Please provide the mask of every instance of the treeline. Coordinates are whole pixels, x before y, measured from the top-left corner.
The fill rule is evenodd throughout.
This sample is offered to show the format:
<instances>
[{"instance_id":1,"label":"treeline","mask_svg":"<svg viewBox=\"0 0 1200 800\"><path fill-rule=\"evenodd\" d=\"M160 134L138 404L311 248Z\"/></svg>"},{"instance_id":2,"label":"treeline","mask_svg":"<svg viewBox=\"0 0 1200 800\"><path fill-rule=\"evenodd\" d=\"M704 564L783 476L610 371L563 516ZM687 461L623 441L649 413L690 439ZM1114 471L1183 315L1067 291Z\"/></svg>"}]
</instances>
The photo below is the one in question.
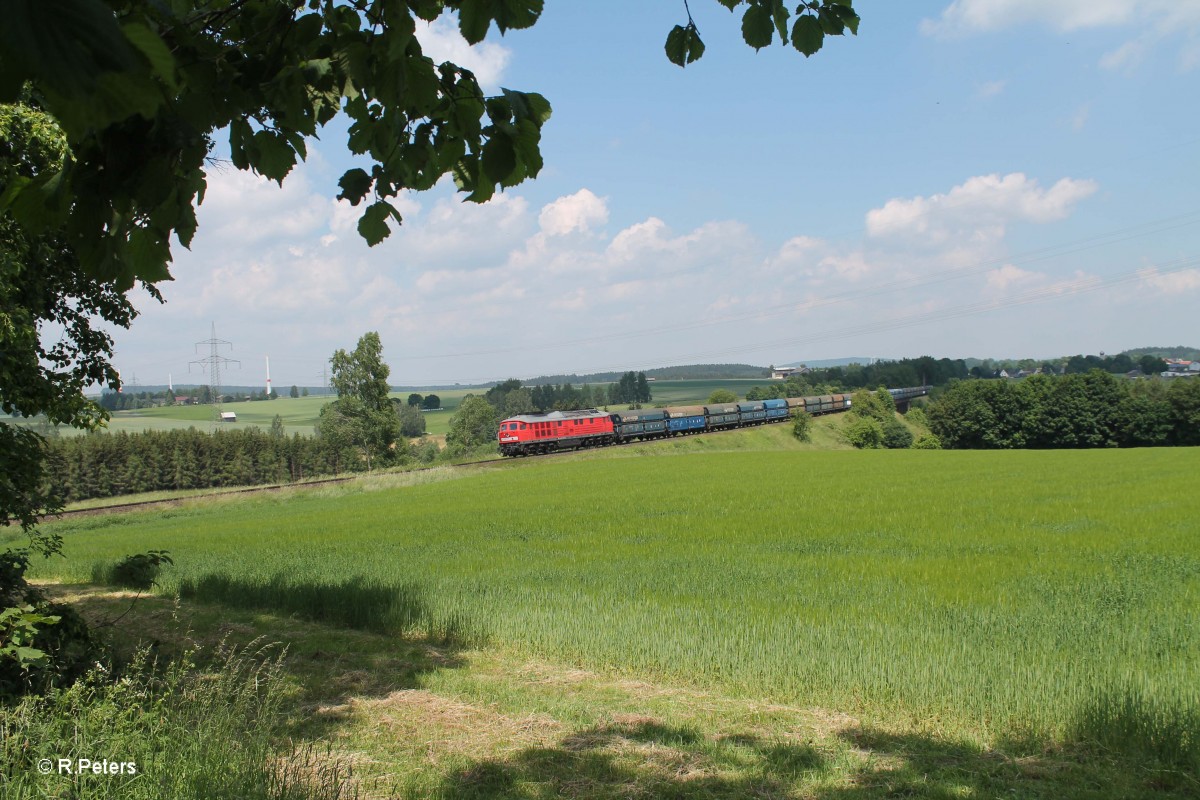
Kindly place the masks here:
<instances>
[{"instance_id":1,"label":"treeline","mask_svg":"<svg viewBox=\"0 0 1200 800\"><path fill-rule=\"evenodd\" d=\"M65 502L153 491L197 489L292 482L308 478L363 471L369 467L359 447L326 437L284 436L280 428L271 433L255 428L204 432L191 428L185 430L105 433L45 440L48 480ZM412 447L397 441L389 463L431 462L438 457L438 448L432 441Z\"/></svg>"},{"instance_id":2,"label":"treeline","mask_svg":"<svg viewBox=\"0 0 1200 800\"><path fill-rule=\"evenodd\" d=\"M940 439L944 447L963 449L1040 449L1200 445L1200 379L1154 380L1122 380L1098 368L1087 373L1058 376L1035 375L1020 381L969 380L955 383L929 404L926 411L931 429Z\"/></svg>"},{"instance_id":3,"label":"treeline","mask_svg":"<svg viewBox=\"0 0 1200 800\"><path fill-rule=\"evenodd\" d=\"M175 404L175 396L168 390L161 391L119 392L106 391L101 394L99 401L101 407L110 412L167 406ZM278 398L278 393L273 390L269 393L264 390L260 392L253 390L247 393L239 391L231 394L223 394L221 400L226 403L248 401L274 400ZM191 391L187 396L192 403L205 405L213 403L213 396L208 386L203 386ZM291 397L300 397L299 389L293 385Z\"/></svg>"},{"instance_id":4,"label":"treeline","mask_svg":"<svg viewBox=\"0 0 1200 800\"><path fill-rule=\"evenodd\" d=\"M867 365L855 364L808 370L802 374L793 374L784 381L753 387L746 394L747 401L820 395L843 392L852 392L860 389L899 388L927 385L941 385L953 380L966 378L970 374L965 361L958 359L924 357L876 363Z\"/></svg>"},{"instance_id":5,"label":"treeline","mask_svg":"<svg viewBox=\"0 0 1200 800\"><path fill-rule=\"evenodd\" d=\"M623 373L618 381L607 386L586 384L577 389L569 383L558 385L549 384L526 386L519 379L509 379L489 389L483 396L502 417L528 413L542 413L555 410L566 411L614 405L638 405L652 401L652 393L645 372L630 372Z\"/></svg>"},{"instance_id":6,"label":"treeline","mask_svg":"<svg viewBox=\"0 0 1200 800\"><path fill-rule=\"evenodd\" d=\"M866 365L854 364L813 370L804 376L810 384L824 384L838 387L843 391L851 392L863 388L874 389L879 387L894 388L942 385L954 379L964 379L970 374L965 360L923 356L918 358L878 362Z\"/></svg>"},{"instance_id":7,"label":"treeline","mask_svg":"<svg viewBox=\"0 0 1200 800\"><path fill-rule=\"evenodd\" d=\"M768 376L770 371L764 367L746 364L695 364L651 369L642 374L660 380L747 379ZM524 383L531 387L537 385L587 384L607 384L618 382L623 374L618 372L601 372L586 374L564 374L539 376Z\"/></svg>"}]
</instances>

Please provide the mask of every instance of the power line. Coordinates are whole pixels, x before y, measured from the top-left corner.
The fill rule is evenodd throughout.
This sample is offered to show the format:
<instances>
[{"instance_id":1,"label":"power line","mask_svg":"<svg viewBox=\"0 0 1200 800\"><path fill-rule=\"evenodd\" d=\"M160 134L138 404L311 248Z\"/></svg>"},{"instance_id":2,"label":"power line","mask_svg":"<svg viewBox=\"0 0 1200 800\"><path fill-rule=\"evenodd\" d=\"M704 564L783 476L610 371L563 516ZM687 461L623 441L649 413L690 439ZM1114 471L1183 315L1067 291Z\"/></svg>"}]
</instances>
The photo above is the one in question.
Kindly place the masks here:
<instances>
[{"instance_id":1,"label":"power line","mask_svg":"<svg viewBox=\"0 0 1200 800\"><path fill-rule=\"evenodd\" d=\"M211 401L214 406L214 424L222 421L221 375L221 367L231 364L237 364L240 368L240 361L221 356L219 352L221 347L228 346L232 351L232 342L220 340L216 338L214 321L211 331L211 339L195 343L197 353L201 346L207 345L211 353L206 357L189 362L189 372L192 364L208 368Z\"/></svg>"}]
</instances>

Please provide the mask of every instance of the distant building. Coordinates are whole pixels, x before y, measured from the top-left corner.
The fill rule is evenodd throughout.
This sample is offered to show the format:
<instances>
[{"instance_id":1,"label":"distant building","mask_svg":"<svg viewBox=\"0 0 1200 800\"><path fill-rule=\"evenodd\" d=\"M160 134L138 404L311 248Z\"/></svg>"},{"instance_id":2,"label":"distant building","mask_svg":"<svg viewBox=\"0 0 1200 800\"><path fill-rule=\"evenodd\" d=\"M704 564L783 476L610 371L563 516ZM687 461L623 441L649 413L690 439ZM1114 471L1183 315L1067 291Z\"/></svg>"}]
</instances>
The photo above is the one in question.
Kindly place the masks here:
<instances>
[{"instance_id":1,"label":"distant building","mask_svg":"<svg viewBox=\"0 0 1200 800\"><path fill-rule=\"evenodd\" d=\"M236 413L227 411L221 413L221 422L236 422L237 420Z\"/></svg>"},{"instance_id":2,"label":"distant building","mask_svg":"<svg viewBox=\"0 0 1200 800\"><path fill-rule=\"evenodd\" d=\"M809 370L805 367L794 368L790 367L780 367L772 370L770 378L773 380L785 380L795 374L803 374Z\"/></svg>"}]
</instances>

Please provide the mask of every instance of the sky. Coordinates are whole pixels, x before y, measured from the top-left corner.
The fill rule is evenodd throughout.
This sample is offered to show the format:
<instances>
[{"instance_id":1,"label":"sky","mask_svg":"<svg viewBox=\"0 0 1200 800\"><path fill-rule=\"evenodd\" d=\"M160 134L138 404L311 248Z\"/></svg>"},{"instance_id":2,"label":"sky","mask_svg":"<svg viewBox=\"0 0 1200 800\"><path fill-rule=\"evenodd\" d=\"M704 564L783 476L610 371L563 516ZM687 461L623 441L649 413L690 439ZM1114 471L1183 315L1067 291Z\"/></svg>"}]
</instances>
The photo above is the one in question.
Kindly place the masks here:
<instances>
[{"instance_id":1,"label":"sky","mask_svg":"<svg viewBox=\"0 0 1200 800\"><path fill-rule=\"evenodd\" d=\"M542 175L480 205L463 202L450 183L397 200L405 224L372 249L354 231L359 210L335 200L339 175L356 162L345 152L345 124L334 121L282 186L228 166L211 170L192 249L174 247L173 281L160 285L166 304L135 296L141 314L129 331L115 331L115 362L126 384L206 383L208 373L190 362L209 354L210 331L232 344L220 353L241 362L222 373L224 385L261 385L269 356L273 386L319 385L332 353L377 330L394 386L439 385L697 363L781 364L838 357L1046 357L1180 344L1200 346L1200 12L1200 0L859 0L860 35L833 38L811 59L777 43L756 53L740 39L740 20L713 0L690 0L692 14L708 49L701 60L681 70L663 55L666 33L687 18L682 0L553 0L536 26L468 48L449 17L419 32L427 54L471 67L489 93L503 87L543 93L555 109L543 132Z\"/></svg>"}]
</instances>

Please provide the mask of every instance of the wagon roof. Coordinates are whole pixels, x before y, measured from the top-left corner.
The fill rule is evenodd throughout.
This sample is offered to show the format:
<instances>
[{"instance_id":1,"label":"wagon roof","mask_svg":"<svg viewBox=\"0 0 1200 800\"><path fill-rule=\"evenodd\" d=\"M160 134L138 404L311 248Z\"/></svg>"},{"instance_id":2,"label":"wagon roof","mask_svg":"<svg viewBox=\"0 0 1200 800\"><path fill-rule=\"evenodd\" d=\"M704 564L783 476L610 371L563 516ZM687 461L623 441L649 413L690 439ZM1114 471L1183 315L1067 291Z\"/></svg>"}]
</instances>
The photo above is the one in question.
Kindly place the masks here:
<instances>
[{"instance_id":1,"label":"wagon roof","mask_svg":"<svg viewBox=\"0 0 1200 800\"><path fill-rule=\"evenodd\" d=\"M669 407L665 409L668 413L670 417L675 418L689 416L703 416L705 412L703 406L699 405L693 405L695 406Z\"/></svg>"},{"instance_id":2,"label":"wagon roof","mask_svg":"<svg viewBox=\"0 0 1200 800\"><path fill-rule=\"evenodd\" d=\"M593 409L573 411L555 411L542 414L526 414L509 417L501 422L519 422L532 423L573 419L584 419L607 418L610 414Z\"/></svg>"}]
</instances>

